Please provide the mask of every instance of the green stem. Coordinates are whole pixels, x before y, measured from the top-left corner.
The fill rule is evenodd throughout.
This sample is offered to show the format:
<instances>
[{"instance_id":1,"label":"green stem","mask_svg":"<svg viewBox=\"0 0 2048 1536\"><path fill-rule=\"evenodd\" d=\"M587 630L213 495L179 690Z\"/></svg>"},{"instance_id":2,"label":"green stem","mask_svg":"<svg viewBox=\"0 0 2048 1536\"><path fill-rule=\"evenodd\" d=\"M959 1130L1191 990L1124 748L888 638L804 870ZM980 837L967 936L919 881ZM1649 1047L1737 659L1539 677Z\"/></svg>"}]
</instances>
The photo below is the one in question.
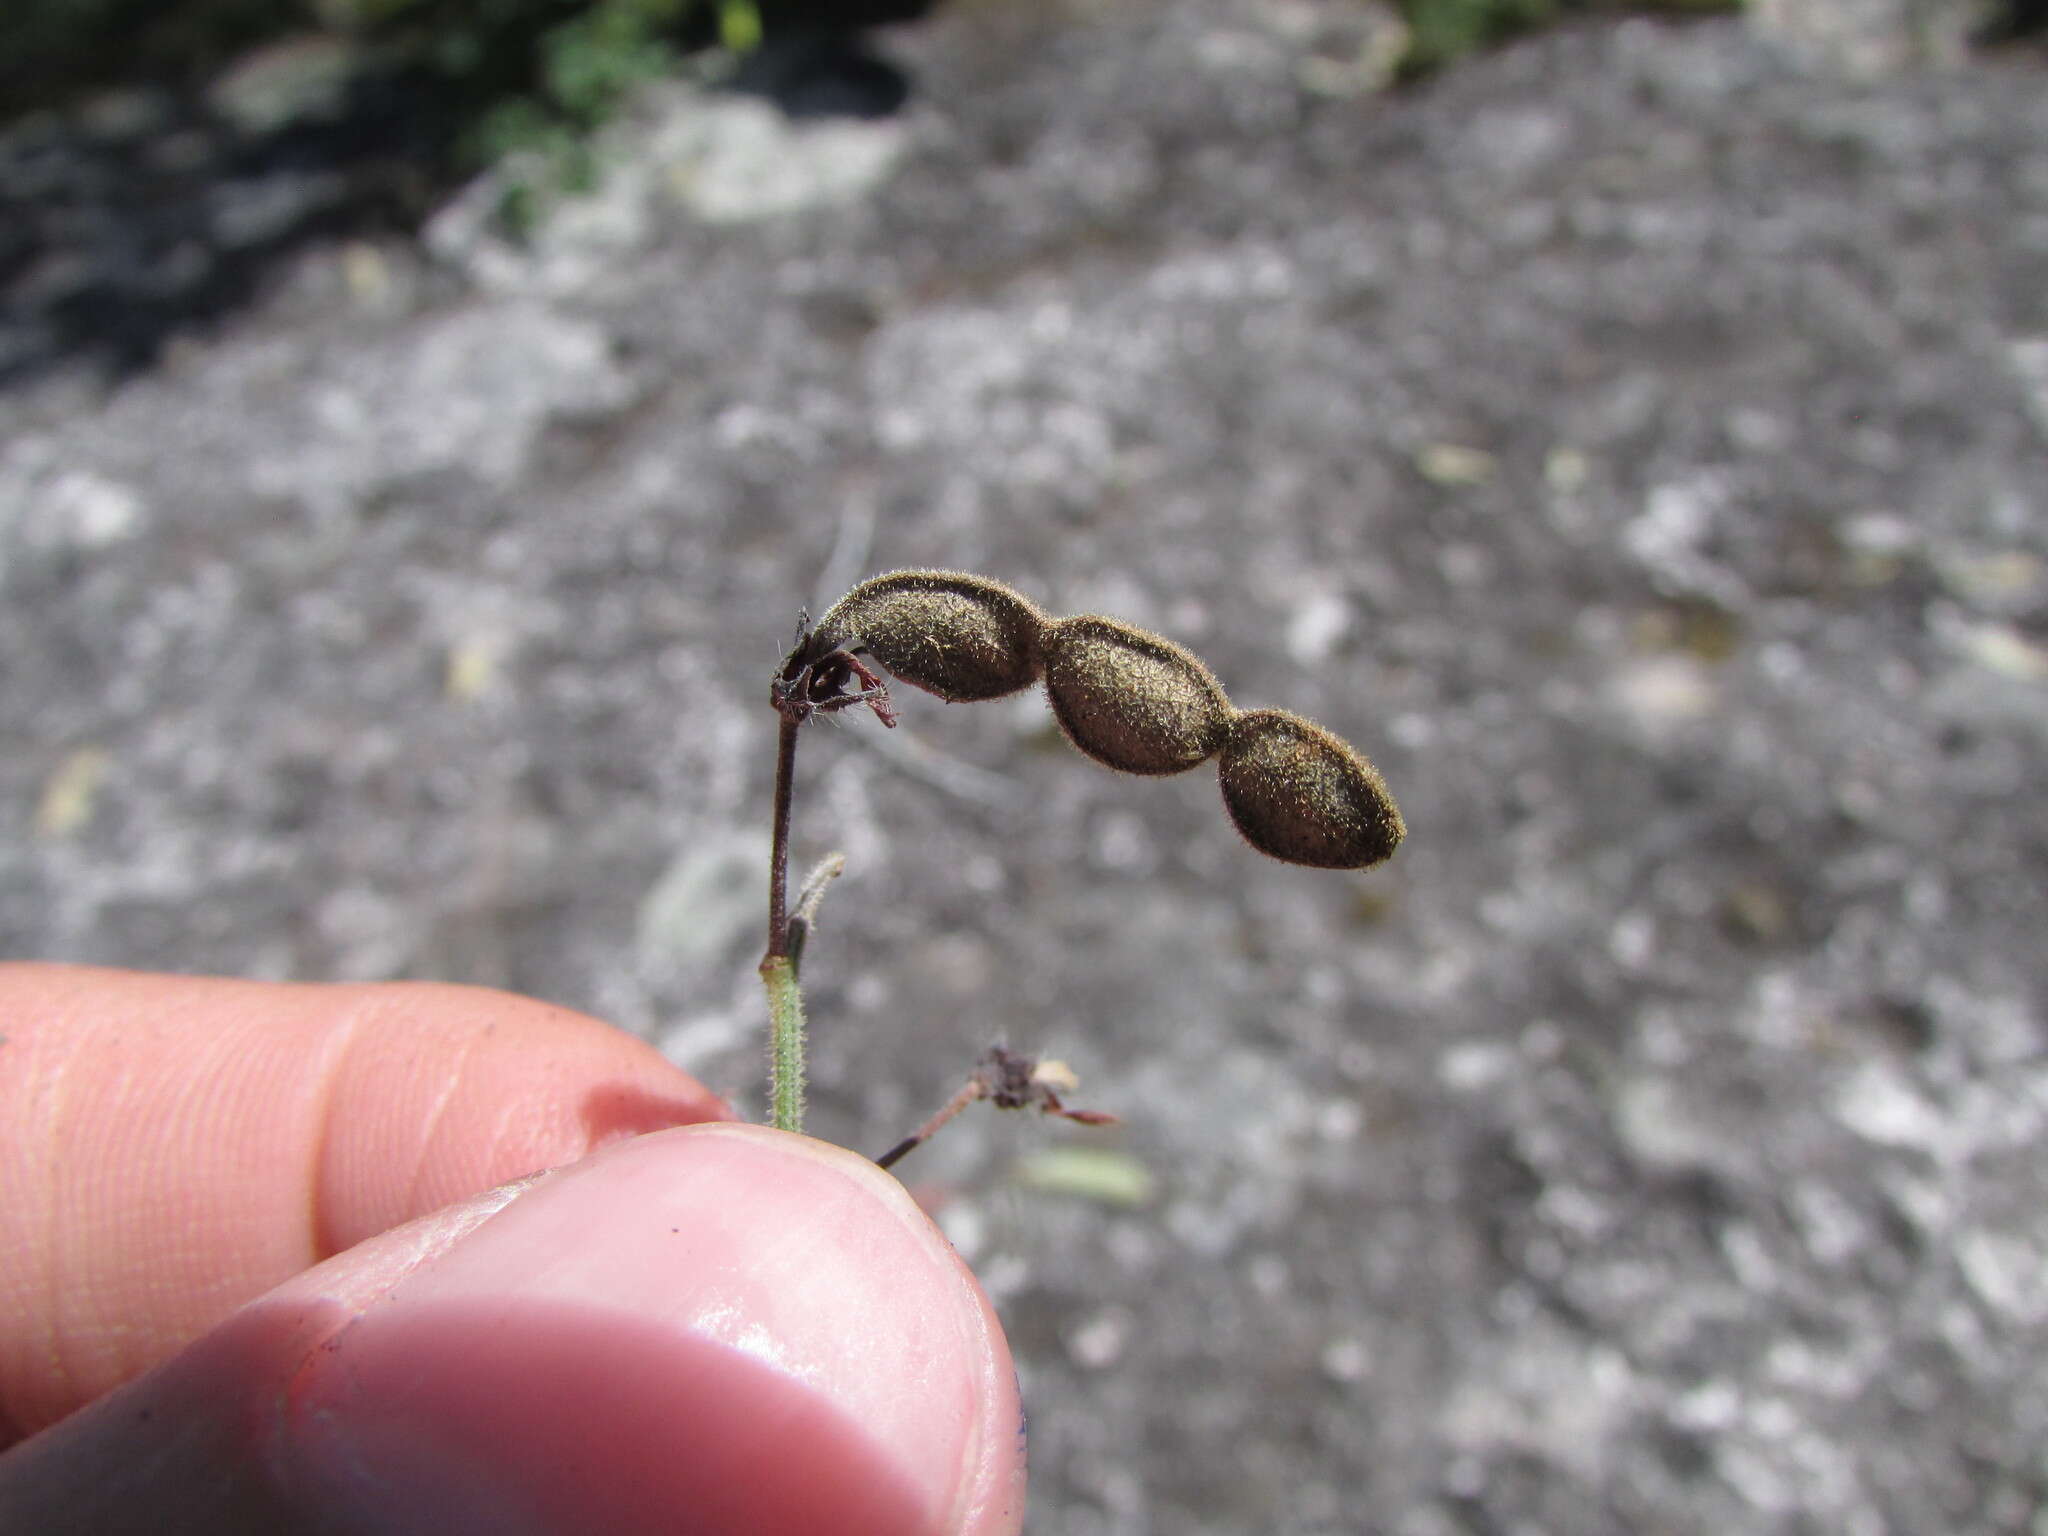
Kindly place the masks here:
<instances>
[{"instance_id":1,"label":"green stem","mask_svg":"<svg viewBox=\"0 0 2048 1536\"><path fill-rule=\"evenodd\" d=\"M805 1095L805 1017L794 965L788 955L769 955L763 959L759 968L768 996L771 1026L770 1059L770 1123L775 1129L802 1133Z\"/></svg>"}]
</instances>

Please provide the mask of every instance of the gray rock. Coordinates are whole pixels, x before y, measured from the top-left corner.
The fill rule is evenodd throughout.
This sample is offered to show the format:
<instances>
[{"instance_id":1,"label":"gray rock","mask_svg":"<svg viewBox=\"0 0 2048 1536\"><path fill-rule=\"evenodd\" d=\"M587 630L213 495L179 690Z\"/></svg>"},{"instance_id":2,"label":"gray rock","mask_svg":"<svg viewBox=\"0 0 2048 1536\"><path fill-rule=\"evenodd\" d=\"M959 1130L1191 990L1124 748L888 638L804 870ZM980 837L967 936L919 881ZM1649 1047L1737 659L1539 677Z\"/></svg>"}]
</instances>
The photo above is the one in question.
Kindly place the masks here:
<instances>
[{"instance_id":1,"label":"gray rock","mask_svg":"<svg viewBox=\"0 0 2048 1536\"><path fill-rule=\"evenodd\" d=\"M662 217L680 213L709 224L737 224L841 206L859 200L886 179L905 151L906 135L901 122L788 121L765 102L674 83L645 89L633 112L598 135L591 152L600 168L596 186L582 195L567 195L553 187L554 174L542 157L520 156L480 178L432 220L425 234L429 249L479 283L503 290L563 295L602 288L620 259L642 252L659 237ZM524 185L542 199L543 215L536 228L515 234L502 228L499 216L510 190Z\"/></svg>"},{"instance_id":2,"label":"gray rock","mask_svg":"<svg viewBox=\"0 0 2048 1536\"><path fill-rule=\"evenodd\" d=\"M1756 0L1745 10L1758 32L1804 65L1856 80L1876 80L1914 69L1957 69L1969 58L1972 39L1991 20L1994 7L1985 0Z\"/></svg>"},{"instance_id":3,"label":"gray rock","mask_svg":"<svg viewBox=\"0 0 2048 1536\"><path fill-rule=\"evenodd\" d=\"M208 87L208 104L216 113L246 134L260 135L294 123L338 117L343 108L347 89L364 64L362 49L345 35L338 32L305 34L276 41L248 52L220 74Z\"/></svg>"}]
</instances>

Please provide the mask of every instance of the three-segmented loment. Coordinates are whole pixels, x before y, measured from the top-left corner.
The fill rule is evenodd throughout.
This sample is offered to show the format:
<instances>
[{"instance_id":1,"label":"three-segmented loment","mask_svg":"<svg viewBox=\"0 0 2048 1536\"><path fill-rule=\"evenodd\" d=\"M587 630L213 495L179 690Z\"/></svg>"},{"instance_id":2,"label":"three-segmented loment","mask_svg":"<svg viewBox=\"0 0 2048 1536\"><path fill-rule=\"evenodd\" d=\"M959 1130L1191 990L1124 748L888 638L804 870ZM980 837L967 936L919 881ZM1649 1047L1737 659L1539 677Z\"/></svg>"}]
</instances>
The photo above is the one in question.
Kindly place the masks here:
<instances>
[{"instance_id":1,"label":"three-segmented loment","mask_svg":"<svg viewBox=\"0 0 2048 1536\"><path fill-rule=\"evenodd\" d=\"M1052 621L1014 589L985 577L949 571L909 570L880 575L854 588L818 622L817 644L864 655L891 676L956 703L1001 697L1043 679L1055 717L1069 740L1085 754L1117 771L1150 776L1176 774L1216 757L1226 809L1239 832L1256 850L1286 862L1326 869L1365 869L1389 858L1406 834L1403 820L1377 768L1341 738L1298 715L1279 710L1238 711L1205 664L1178 644L1119 620L1091 614Z\"/></svg>"}]
</instances>

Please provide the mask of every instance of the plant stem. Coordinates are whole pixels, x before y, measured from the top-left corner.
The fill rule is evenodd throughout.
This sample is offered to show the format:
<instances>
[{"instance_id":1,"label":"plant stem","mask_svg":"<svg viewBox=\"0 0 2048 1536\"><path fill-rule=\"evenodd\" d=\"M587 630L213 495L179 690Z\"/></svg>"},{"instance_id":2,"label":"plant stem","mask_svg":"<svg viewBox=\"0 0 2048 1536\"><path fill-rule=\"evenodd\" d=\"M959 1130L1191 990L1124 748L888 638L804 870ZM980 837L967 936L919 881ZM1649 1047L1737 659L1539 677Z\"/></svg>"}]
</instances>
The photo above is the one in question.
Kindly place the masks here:
<instances>
[{"instance_id":1,"label":"plant stem","mask_svg":"<svg viewBox=\"0 0 2048 1536\"><path fill-rule=\"evenodd\" d=\"M771 852L768 946L759 968L767 994L770 1017L770 1124L777 1129L802 1133L805 1087L805 1019L795 966L790 954L790 928L787 907L787 872L795 755L799 722L784 715L779 725Z\"/></svg>"},{"instance_id":2,"label":"plant stem","mask_svg":"<svg viewBox=\"0 0 2048 1536\"><path fill-rule=\"evenodd\" d=\"M789 926L787 908L788 843L792 809L794 768L799 723L785 716L779 721L778 750L774 795L769 904L769 924L767 949L762 963L764 970L769 960L789 954Z\"/></svg>"},{"instance_id":3,"label":"plant stem","mask_svg":"<svg viewBox=\"0 0 2048 1536\"><path fill-rule=\"evenodd\" d=\"M987 1083L977 1072L941 1109L910 1135L904 1138L875 1160L878 1167L886 1169L927 1140L976 1100L988 1097Z\"/></svg>"},{"instance_id":4,"label":"plant stem","mask_svg":"<svg viewBox=\"0 0 2048 1536\"><path fill-rule=\"evenodd\" d=\"M788 956L770 956L761 961L760 972L768 994L771 1028L770 1063L770 1124L776 1129L802 1133L805 1093L805 1015L794 966Z\"/></svg>"}]
</instances>

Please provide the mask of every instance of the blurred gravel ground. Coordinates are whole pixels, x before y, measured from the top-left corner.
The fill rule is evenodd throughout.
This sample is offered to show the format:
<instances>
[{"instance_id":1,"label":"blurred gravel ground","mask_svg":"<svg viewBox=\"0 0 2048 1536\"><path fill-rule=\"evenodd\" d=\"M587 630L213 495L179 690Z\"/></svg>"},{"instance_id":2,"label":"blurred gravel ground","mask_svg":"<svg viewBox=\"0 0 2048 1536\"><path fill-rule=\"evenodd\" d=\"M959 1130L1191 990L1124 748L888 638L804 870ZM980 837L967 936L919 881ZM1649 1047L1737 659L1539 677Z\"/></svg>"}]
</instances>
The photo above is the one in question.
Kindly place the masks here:
<instances>
[{"instance_id":1,"label":"blurred gravel ground","mask_svg":"<svg viewBox=\"0 0 2048 1536\"><path fill-rule=\"evenodd\" d=\"M806 737L798 849L851 856L812 950L818 1133L878 1151L940 1100L993 1038L1066 1057L1122 1136L970 1117L907 1165L1000 1302L1026 1377L1038 1532L2004 1533L2048 1530L2048 1050L2048 880L2048 90L2038 61L1852 84L1807 72L1733 23L1603 25L1537 39L1397 97L1363 91L1366 11L1345 4L1189 0L1063 11L971 4L891 41L921 83L903 119L789 132L756 107L659 93L617 135L614 177L515 252L454 206L426 243L349 243L293 261L261 305L109 394L62 370L0 400L0 952L298 978L427 976L525 988L660 1038L719 1088L758 1103L757 934L773 733L764 684L803 604L902 563L985 569L1062 612L1117 612L1194 646L1242 703L1308 711L1373 753L1405 806L1412 838L1385 872L1329 877L1263 862L1230 834L1210 776L1129 781L1064 749L1036 700L957 709L912 696L892 737L863 721ZM1153 1181L1143 1204L1096 1203L1018 1182L1066 1144L1129 1156Z\"/></svg>"}]
</instances>

